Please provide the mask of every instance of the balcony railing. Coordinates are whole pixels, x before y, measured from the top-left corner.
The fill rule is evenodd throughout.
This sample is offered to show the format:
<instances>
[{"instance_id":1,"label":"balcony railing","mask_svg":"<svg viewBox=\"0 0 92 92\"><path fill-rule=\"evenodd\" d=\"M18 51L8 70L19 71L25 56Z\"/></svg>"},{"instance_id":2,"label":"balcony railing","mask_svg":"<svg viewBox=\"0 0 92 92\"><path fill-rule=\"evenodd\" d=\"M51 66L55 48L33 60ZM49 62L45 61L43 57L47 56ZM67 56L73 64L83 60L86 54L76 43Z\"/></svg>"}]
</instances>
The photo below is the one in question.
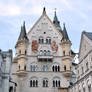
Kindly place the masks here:
<instances>
[{"instance_id":1,"label":"balcony railing","mask_svg":"<svg viewBox=\"0 0 92 92\"><path fill-rule=\"evenodd\" d=\"M40 62L44 62L42 61L47 62L52 62L53 60L53 56L51 55L38 55L38 61Z\"/></svg>"}]
</instances>

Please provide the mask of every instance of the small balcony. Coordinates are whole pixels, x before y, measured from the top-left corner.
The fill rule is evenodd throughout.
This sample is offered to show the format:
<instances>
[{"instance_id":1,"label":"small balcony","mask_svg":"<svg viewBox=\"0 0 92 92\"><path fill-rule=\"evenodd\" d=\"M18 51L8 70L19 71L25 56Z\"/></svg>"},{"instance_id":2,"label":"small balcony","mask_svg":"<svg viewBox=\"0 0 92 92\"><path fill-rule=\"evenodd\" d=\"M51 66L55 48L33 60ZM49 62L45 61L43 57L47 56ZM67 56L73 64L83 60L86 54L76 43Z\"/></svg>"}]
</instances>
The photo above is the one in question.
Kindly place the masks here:
<instances>
[{"instance_id":1,"label":"small balcony","mask_svg":"<svg viewBox=\"0 0 92 92\"><path fill-rule=\"evenodd\" d=\"M22 76L26 76L27 74L27 72L23 70L18 70L16 74L21 77Z\"/></svg>"},{"instance_id":2,"label":"small balcony","mask_svg":"<svg viewBox=\"0 0 92 92\"><path fill-rule=\"evenodd\" d=\"M51 55L38 55L38 61L41 62L52 62L53 60L53 56Z\"/></svg>"}]
</instances>

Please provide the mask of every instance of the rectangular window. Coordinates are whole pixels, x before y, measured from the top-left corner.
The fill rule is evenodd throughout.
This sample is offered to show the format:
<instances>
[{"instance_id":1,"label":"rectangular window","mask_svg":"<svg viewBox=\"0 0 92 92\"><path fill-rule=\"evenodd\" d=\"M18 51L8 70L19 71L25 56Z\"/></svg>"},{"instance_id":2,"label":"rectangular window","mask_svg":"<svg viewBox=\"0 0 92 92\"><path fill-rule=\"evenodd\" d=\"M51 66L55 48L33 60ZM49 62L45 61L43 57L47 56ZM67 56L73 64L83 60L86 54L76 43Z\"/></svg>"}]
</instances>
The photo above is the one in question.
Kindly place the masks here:
<instances>
[{"instance_id":1,"label":"rectangular window","mask_svg":"<svg viewBox=\"0 0 92 92\"><path fill-rule=\"evenodd\" d=\"M91 92L91 86L92 85L88 86L88 92Z\"/></svg>"},{"instance_id":2,"label":"rectangular window","mask_svg":"<svg viewBox=\"0 0 92 92\"><path fill-rule=\"evenodd\" d=\"M86 64L86 71L88 71L88 61Z\"/></svg>"},{"instance_id":3,"label":"rectangular window","mask_svg":"<svg viewBox=\"0 0 92 92\"><path fill-rule=\"evenodd\" d=\"M82 65L82 75L84 72L83 66Z\"/></svg>"},{"instance_id":4,"label":"rectangular window","mask_svg":"<svg viewBox=\"0 0 92 92\"><path fill-rule=\"evenodd\" d=\"M85 92L85 88L83 88L83 92Z\"/></svg>"}]
</instances>

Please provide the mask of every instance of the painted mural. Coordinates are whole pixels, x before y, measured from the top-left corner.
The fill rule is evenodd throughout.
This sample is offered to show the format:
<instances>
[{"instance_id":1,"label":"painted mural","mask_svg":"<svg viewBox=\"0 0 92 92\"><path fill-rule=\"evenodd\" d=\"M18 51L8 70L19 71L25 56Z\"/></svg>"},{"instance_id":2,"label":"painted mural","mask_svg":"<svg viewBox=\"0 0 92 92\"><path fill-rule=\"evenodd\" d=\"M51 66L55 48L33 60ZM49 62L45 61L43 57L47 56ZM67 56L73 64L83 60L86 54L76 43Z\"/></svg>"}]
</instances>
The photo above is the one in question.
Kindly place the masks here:
<instances>
[{"instance_id":1,"label":"painted mural","mask_svg":"<svg viewBox=\"0 0 92 92\"><path fill-rule=\"evenodd\" d=\"M51 45L52 50L56 52L58 51L58 45L57 45L55 40L54 40Z\"/></svg>"},{"instance_id":2,"label":"painted mural","mask_svg":"<svg viewBox=\"0 0 92 92\"><path fill-rule=\"evenodd\" d=\"M39 45L37 40L32 40L32 51L34 52L38 52L38 49Z\"/></svg>"}]
</instances>

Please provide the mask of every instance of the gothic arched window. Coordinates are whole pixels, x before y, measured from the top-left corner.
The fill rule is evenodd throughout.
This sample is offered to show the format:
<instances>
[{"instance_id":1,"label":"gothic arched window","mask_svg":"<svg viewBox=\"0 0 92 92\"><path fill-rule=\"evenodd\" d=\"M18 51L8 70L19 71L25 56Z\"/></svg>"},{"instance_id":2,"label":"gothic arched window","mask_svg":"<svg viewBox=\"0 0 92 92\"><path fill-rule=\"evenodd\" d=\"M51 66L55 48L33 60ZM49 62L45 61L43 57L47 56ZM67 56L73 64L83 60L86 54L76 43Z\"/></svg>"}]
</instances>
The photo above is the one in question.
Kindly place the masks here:
<instances>
[{"instance_id":1,"label":"gothic arched window","mask_svg":"<svg viewBox=\"0 0 92 92\"><path fill-rule=\"evenodd\" d=\"M48 49L47 55L50 56L50 51Z\"/></svg>"},{"instance_id":2,"label":"gothic arched window","mask_svg":"<svg viewBox=\"0 0 92 92\"><path fill-rule=\"evenodd\" d=\"M38 68L36 64L32 64L31 66L30 64L30 71L37 71Z\"/></svg>"},{"instance_id":3,"label":"gothic arched window","mask_svg":"<svg viewBox=\"0 0 92 92\"><path fill-rule=\"evenodd\" d=\"M53 80L53 87L60 87L60 80Z\"/></svg>"},{"instance_id":4,"label":"gothic arched window","mask_svg":"<svg viewBox=\"0 0 92 92\"><path fill-rule=\"evenodd\" d=\"M55 72L60 72L60 66L58 65L53 65L52 67L52 71Z\"/></svg>"},{"instance_id":5,"label":"gothic arched window","mask_svg":"<svg viewBox=\"0 0 92 92\"><path fill-rule=\"evenodd\" d=\"M60 66L58 66L58 71L60 71Z\"/></svg>"},{"instance_id":6,"label":"gothic arched window","mask_svg":"<svg viewBox=\"0 0 92 92\"><path fill-rule=\"evenodd\" d=\"M38 80L31 80L30 83L30 87L38 87Z\"/></svg>"},{"instance_id":7,"label":"gothic arched window","mask_svg":"<svg viewBox=\"0 0 92 92\"><path fill-rule=\"evenodd\" d=\"M47 53L45 49L44 51L44 55L47 55Z\"/></svg>"},{"instance_id":8,"label":"gothic arched window","mask_svg":"<svg viewBox=\"0 0 92 92\"><path fill-rule=\"evenodd\" d=\"M54 67L53 65L52 70L54 73Z\"/></svg>"},{"instance_id":9,"label":"gothic arched window","mask_svg":"<svg viewBox=\"0 0 92 92\"><path fill-rule=\"evenodd\" d=\"M43 65L43 71L48 71L48 66L47 65Z\"/></svg>"},{"instance_id":10,"label":"gothic arched window","mask_svg":"<svg viewBox=\"0 0 92 92\"><path fill-rule=\"evenodd\" d=\"M43 87L48 87L48 80L43 80Z\"/></svg>"},{"instance_id":11,"label":"gothic arched window","mask_svg":"<svg viewBox=\"0 0 92 92\"><path fill-rule=\"evenodd\" d=\"M43 37L40 37L39 40L39 44L43 44L44 42L44 41Z\"/></svg>"},{"instance_id":12,"label":"gothic arched window","mask_svg":"<svg viewBox=\"0 0 92 92\"><path fill-rule=\"evenodd\" d=\"M46 39L46 44L51 44L51 39L52 38L48 37Z\"/></svg>"},{"instance_id":13,"label":"gothic arched window","mask_svg":"<svg viewBox=\"0 0 92 92\"><path fill-rule=\"evenodd\" d=\"M30 83L30 87L32 87L33 86L32 81L31 79Z\"/></svg>"}]
</instances>

